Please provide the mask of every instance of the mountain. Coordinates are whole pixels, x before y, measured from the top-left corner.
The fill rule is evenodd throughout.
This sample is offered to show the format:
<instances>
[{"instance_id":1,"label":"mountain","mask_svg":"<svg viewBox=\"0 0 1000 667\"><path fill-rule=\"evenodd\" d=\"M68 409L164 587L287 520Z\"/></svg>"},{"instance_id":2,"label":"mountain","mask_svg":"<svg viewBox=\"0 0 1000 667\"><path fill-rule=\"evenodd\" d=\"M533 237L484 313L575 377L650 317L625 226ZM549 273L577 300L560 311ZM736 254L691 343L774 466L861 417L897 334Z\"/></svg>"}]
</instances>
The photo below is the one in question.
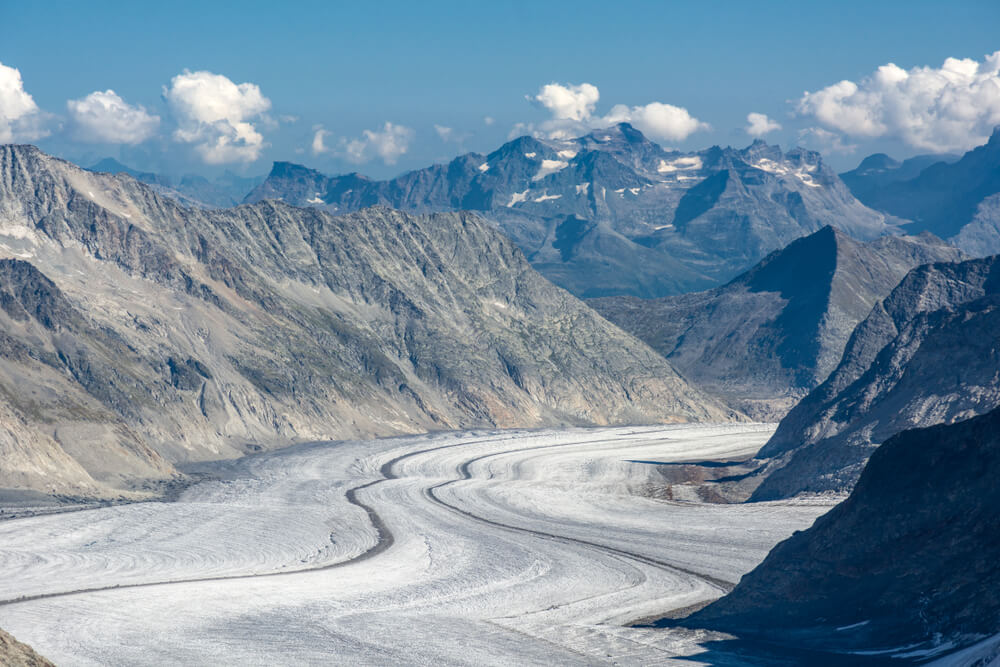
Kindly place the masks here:
<instances>
[{"instance_id":1,"label":"mountain","mask_svg":"<svg viewBox=\"0 0 1000 667\"><path fill-rule=\"evenodd\" d=\"M1000 126L985 145L975 148L953 162L937 162L923 169L913 177L889 182L882 175L872 178L859 173L844 180L856 196L870 207L910 221L905 228L911 233L927 230L954 243L971 255L982 256L1000 253ZM875 168L862 170L863 163L856 172L870 171L877 172Z\"/></svg>"},{"instance_id":2,"label":"mountain","mask_svg":"<svg viewBox=\"0 0 1000 667\"><path fill-rule=\"evenodd\" d=\"M229 457L303 440L334 439L484 426L526 426L736 419L740 417L683 381L661 356L537 274L514 245L473 213L413 216L379 207L339 216L271 201L218 210L186 208L127 175L88 172L27 146L2 146L0 150L0 313L0 486L93 496L132 492L174 479L177 463Z\"/></svg>"},{"instance_id":3,"label":"mountain","mask_svg":"<svg viewBox=\"0 0 1000 667\"><path fill-rule=\"evenodd\" d=\"M176 184L169 176L135 170L112 158L106 158L87 168L90 171L114 174L126 173L139 181L153 186L161 194L172 198L186 205L207 208L224 208L238 205L248 193L264 181L265 176L243 177L227 170L220 176L212 180L193 174L183 175Z\"/></svg>"},{"instance_id":4,"label":"mountain","mask_svg":"<svg viewBox=\"0 0 1000 667\"><path fill-rule=\"evenodd\" d=\"M555 141L525 136L511 141L488 155L473 153L386 181L375 181L355 173L333 177L290 163L276 163L266 181L245 198L248 203L271 199L343 213L378 203L413 212L472 210L483 213L520 247L534 267L555 283L583 298L627 294L649 298L704 289L725 282L791 241L831 223L855 238L870 239L894 231L893 221L858 202L817 153L795 148L787 153L759 141L742 150L714 147L693 154L664 150L626 122L575 139Z\"/></svg>"},{"instance_id":5,"label":"mountain","mask_svg":"<svg viewBox=\"0 0 1000 667\"><path fill-rule=\"evenodd\" d=\"M951 422L984 413L1000 404L1000 272L1000 256L962 262L925 265L912 270L883 302L878 303L852 334L839 365L822 384L800 401L782 421L758 456L769 459L768 474L751 498L755 500L781 499L802 492L846 491L854 484L867 458L878 445L904 429Z\"/></svg>"},{"instance_id":6,"label":"mountain","mask_svg":"<svg viewBox=\"0 0 1000 667\"><path fill-rule=\"evenodd\" d=\"M769 421L784 414L793 403L824 380L836 366L854 327L868 315L876 301L887 296L911 268L923 263L961 260L961 252L927 233L918 237L885 237L866 243L856 241L829 225L769 255L749 271L721 287L701 292L650 300L624 296L593 299L587 302L605 317L663 354L684 376L755 418Z\"/></svg>"},{"instance_id":7,"label":"mountain","mask_svg":"<svg viewBox=\"0 0 1000 667\"><path fill-rule=\"evenodd\" d=\"M940 162L953 164L962 156L949 154L930 154L914 156L900 162L883 153L877 153L867 157L853 170L839 174L840 178L856 198L867 206L873 206L877 204L880 191L889 184L910 180L917 177L925 169Z\"/></svg>"},{"instance_id":8,"label":"mountain","mask_svg":"<svg viewBox=\"0 0 1000 667\"><path fill-rule=\"evenodd\" d=\"M898 657L924 660L937 653L961 648L1000 631L1000 570L997 566L1000 541L1000 484L1000 409L959 423L901 432L875 451L849 498L821 517L807 530L798 532L774 548L760 566L744 576L734 591L681 622L688 627L707 628L798 647L843 652L873 652L899 663Z\"/></svg>"}]
</instances>

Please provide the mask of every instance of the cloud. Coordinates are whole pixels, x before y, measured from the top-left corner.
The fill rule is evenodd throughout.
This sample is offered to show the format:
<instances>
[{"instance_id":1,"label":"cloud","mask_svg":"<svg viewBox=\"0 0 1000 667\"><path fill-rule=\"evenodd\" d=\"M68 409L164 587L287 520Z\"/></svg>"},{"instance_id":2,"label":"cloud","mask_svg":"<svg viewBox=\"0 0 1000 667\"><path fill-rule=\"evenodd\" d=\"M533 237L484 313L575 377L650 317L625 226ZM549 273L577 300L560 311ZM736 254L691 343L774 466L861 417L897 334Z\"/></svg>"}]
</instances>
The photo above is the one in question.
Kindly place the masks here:
<instances>
[{"instance_id":1,"label":"cloud","mask_svg":"<svg viewBox=\"0 0 1000 667\"><path fill-rule=\"evenodd\" d=\"M496 122L494 118L490 116L485 116L483 119L484 124L488 126L491 126Z\"/></svg>"},{"instance_id":2,"label":"cloud","mask_svg":"<svg viewBox=\"0 0 1000 667\"><path fill-rule=\"evenodd\" d=\"M748 134L755 137L760 137L770 132L782 129L780 124L766 115L761 113L752 112L747 115L748 124L745 129Z\"/></svg>"},{"instance_id":3,"label":"cloud","mask_svg":"<svg viewBox=\"0 0 1000 667\"><path fill-rule=\"evenodd\" d=\"M320 126L316 126L311 146L312 153L315 155L321 155L332 151L333 150L325 145L325 138L331 135L331 133Z\"/></svg>"},{"instance_id":4,"label":"cloud","mask_svg":"<svg viewBox=\"0 0 1000 667\"><path fill-rule=\"evenodd\" d=\"M455 133L453 128L439 125L435 124L434 128L439 137L443 142L447 142L451 140Z\"/></svg>"},{"instance_id":5,"label":"cloud","mask_svg":"<svg viewBox=\"0 0 1000 667\"><path fill-rule=\"evenodd\" d=\"M823 127L854 137L895 137L916 148L941 152L969 149L986 141L995 125L1000 124L1000 50L982 60L947 58L940 68L916 67L906 70L892 63L884 65L859 82L844 80L817 91L804 93L797 103L797 113L814 118Z\"/></svg>"},{"instance_id":6,"label":"cloud","mask_svg":"<svg viewBox=\"0 0 1000 667\"><path fill-rule=\"evenodd\" d=\"M528 97L528 99L549 110L555 119L562 120L583 121L591 117L599 97L599 91L597 87L588 83L583 83L579 85L563 85L556 83L551 83L542 87L537 95Z\"/></svg>"},{"instance_id":7,"label":"cloud","mask_svg":"<svg viewBox=\"0 0 1000 667\"><path fill-rule=\"evenodd\" d=\"M0 143L11 143L17 141L32 141L47 136L51 133L44 127L47 115L38 108L31 95L25 91L19 69L0 64Z\"/></svg>"},{"instance_id":8,"label":"cloud","mask_svg":"<svg viewBox=\"0 0 1000 667\"><path fill-rule=\"evenodd\" d=\"M236 84L225 76L205 71L191 72L186 70L173 78L169 88L164 88L164 96L179 126L172 135L177 142L193 144L196 151L207 164L219 164L238 162L251 162L259 158L266 145L262 136L251 121L257 119L267 122L266 113L271 107L271 101L263 95L259 87L252 83Z\"/></svg>"},{"instance_id":9,"label":"cloud","mask_svg":"<svg viewBox=\"0 0 1000 667\"><path fill-rule=\"evenodd\" d=\"M856 151L858 147L857 144L849 144L844 142L844 138L841 134L817 127L811 127L800 130L798 134L800 143L808 147L812 147L823 152L848 154Z\"/></svg>"},{"instance_id":10,"label":"cloud","mask_svg":"<svg viewBox=\"0 0 1000 667\"><path fill-rule=\"evenodd\" d=\"M160 117L149 113L144 107L129 105L111 89L103 92L97 90L80 99L66 101L72 125L71 131L76 139L87 142L125 144L133 145L143 142L156 134L160 123Z\"/></svg>"},{"instance_id":11,"label":"cloud","mask_svg":"<svg viewBox=\"0 0 1000 667\"><path fill-rule=\"evenodd\" d=\"M616 105L602 121L604 125L626 122L631 123L645 134L657 139L663 139L673 141L682 141L695 132L701 130L709 129L709 125L691 116L687 109L668 104L655 102L642 106L628 107L624 105Z\"/></svg>"},{"instance_id":12,"label":"cloud","mask_svg":"<svg viewBox=\"0 0 1000 667\"><path fill-rule=\"evenodd\" d=\"M659 140L682 141L696 131L709 129L709 125L693 117L685 108L659 102L638 106L616 105L603 117L594 114L600 95L597 87L586 82L578 85L551 83L542 87L536 95L526 97L532 102L548 110L552 117L537 126L518 122L511 134L528 132L556 139L563 139L579 136L591 130L623 122L629 122L649 136Z\"/></svg>"},{"instance_id":13,"label":"cloud","mask_svg":"<svg viewBox=\"0 0 1000 667\"><path fill-rule=\"evenodd\" d=\"M386 122L380 131L364 130L362 137L341 143L344 156L350 161L357 163L367 162L377 157L382 159L385 164L390 165L395 164L400 156L408 152L409 144L415 133L411 128Z\"/></svg>"}]
</instances>

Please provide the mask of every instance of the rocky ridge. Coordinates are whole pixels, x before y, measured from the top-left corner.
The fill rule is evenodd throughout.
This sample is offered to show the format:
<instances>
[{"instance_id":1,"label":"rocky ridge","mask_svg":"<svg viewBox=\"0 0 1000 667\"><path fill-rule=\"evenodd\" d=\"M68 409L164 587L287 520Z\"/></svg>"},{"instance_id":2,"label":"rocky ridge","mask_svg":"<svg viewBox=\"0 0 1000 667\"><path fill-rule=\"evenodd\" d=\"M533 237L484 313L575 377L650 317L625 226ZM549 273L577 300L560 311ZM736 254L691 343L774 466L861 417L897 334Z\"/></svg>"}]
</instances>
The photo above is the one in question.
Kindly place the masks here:
<instances>
[{"instance_id":1,"label":"rocky ridge","mask_svg":"<svg viewBox=\"0 0 1000 667\"><path fill-rule=\"evenodd\" d=\"M0 316L0 410L5 412L0 433L0 486L96 496L141 491L146 481L173 479L179 462L232 457L301 440L346 438L481 426L526 426L733 419L740 416L689 385L660 356L539 276L514 245L474 214L456 213L414 216L378 207L343 216L271 202L217 210L188 209L128 176L87 172L26 145L0 147Z\"/></svg>"},{"instance_id":2,"label":"rocky ridge","mask_svg":"<svg viewBox=\"0 0 1000 667\"><path fill-rule=\"evenodd\" d=\"M298 165L276 162L268 179L247 196L247 203L271 199L343 213L378 204L415 212L474 209L495 222L523 251L534 267L555 283L584 298L626 294L655 297L711 287L723 283L795 239L832 224L856 239L870 239L897 231L894 220L859 203L817 153L797 148L787 152L758 140L745 149L715 147L692 153L665 150L626 122L575 139L558 141L522 136L486 155L472 153L382 182L356 174L330 177Z\"/></svg>"},{"instance_id":3,"label":"rocky ridge","mask_svg":"<svg viewBox=\"0 0 1000 667\"><path fill-rule=\"evenodd\" d=\"M929 234L916 237L885 237L866 243L856 241L829 225L769 255L749 271L713 290L656 299L611 297L588 300L589 304L611 321L651 345L688 378L760 421L776 421L799 399L822 382L837 365L852 331L869 313L876 302L888 295L909 270L924 263L961 260L962 252Z\"/></svg>"}]
</instances>

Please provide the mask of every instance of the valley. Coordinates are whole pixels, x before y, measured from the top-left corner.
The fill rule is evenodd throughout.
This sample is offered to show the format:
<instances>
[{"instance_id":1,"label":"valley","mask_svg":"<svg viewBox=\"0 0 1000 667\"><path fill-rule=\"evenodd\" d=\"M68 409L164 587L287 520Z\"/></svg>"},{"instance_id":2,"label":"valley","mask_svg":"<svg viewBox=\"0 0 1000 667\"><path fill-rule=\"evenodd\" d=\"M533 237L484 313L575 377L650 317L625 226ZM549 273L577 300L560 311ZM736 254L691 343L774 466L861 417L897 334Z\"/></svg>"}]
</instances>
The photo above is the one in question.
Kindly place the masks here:
<instances>
[{"instance_id":1,"label":"valley","mask_svg":"<svg viewBox=\"0 0 1000 667\"><path fill-rule=\"evenodd\" d=\"M731 505L668 501L655 497L664 484L653 461L731 460L751 456L771 434L768 426L724 424L553 430L453 432L367 441L309 444L202 468L216 478L190 487L173 503L143 503L0 522L0 625L58 664L91 665L236 662L258 664L319 662L333 653L347 663L412 662L447 664L586 664L615 661L649 664L698 664L670 657L699 653L705 633L630 627L634 623L709 602L726 592L778 542L828 510L836 499Z\"/></svg>"}]
</instances>

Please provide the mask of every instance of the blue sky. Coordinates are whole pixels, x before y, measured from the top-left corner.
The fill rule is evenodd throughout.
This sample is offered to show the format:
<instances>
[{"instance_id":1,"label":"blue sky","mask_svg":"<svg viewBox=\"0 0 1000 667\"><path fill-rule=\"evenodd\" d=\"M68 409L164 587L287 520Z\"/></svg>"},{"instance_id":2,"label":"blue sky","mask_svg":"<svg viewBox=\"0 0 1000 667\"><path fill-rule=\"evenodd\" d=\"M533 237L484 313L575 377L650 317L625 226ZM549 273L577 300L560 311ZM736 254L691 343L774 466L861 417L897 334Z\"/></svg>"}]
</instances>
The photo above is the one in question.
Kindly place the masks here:
<instances>
[{"instance_id":1,"label":"blue sky","mask_svg":"<svg viewBox=\"0 0 1000 667\"><path fill-rule=\"evenodd\" d=\"M786 147L800 143L822 150L837 167L849 167L876 149L898 156L964 148L983 136L985 126L1000 119L1000 92L993 98L986 56L1000 50L1000 3L990 0L959 2L719 3L600 2L168 3L71 2L41 3L0 0L0 63L19 72L21 85L37 109L14 112L18 97L8 102L8 140L30 140L52 152L82 162L109 154L140 168L170 171L265 173L272 160L292 160L330 172L356 170L382 177L449 158L465 150L492 151L514 132L573 132L621 116L660 129L659 143L683 149L749 144L747 113L761 113L780 126L762 137ZM945 58L973 59L980 69L959 87L979 86L964 100L978 116L964 126L933 111L914 115L897 111L921 98L924 83L941 77ZM225 93L225 82L256 85L219 124L205 95ZM889 62L905 72L928 67L905 91L895 83L863 83ZM66 104L109 89L127 106L121 118L84 115L105 111L109 97L92 98L71 110ZM551 82L567 86L569 103L561 105L527 100ZM835 90L803 102L804 91L818 92L843 80L855 81L860 91L846 98ZM646 108L652 102L683 109L694 123L678 128L668 107ZM225 76L190 78L191 87L168 91L185 71ZM600 91L597 101L573 88L586 82ZM98 123L126 123L110 131ZM0 93L0 137L5 101ZM960 109L947 112L963 118L969 114ZM618 104L625 116L609 113ZM142 106L144 116L129 113Z\"/></svg>"}]
</instances>

